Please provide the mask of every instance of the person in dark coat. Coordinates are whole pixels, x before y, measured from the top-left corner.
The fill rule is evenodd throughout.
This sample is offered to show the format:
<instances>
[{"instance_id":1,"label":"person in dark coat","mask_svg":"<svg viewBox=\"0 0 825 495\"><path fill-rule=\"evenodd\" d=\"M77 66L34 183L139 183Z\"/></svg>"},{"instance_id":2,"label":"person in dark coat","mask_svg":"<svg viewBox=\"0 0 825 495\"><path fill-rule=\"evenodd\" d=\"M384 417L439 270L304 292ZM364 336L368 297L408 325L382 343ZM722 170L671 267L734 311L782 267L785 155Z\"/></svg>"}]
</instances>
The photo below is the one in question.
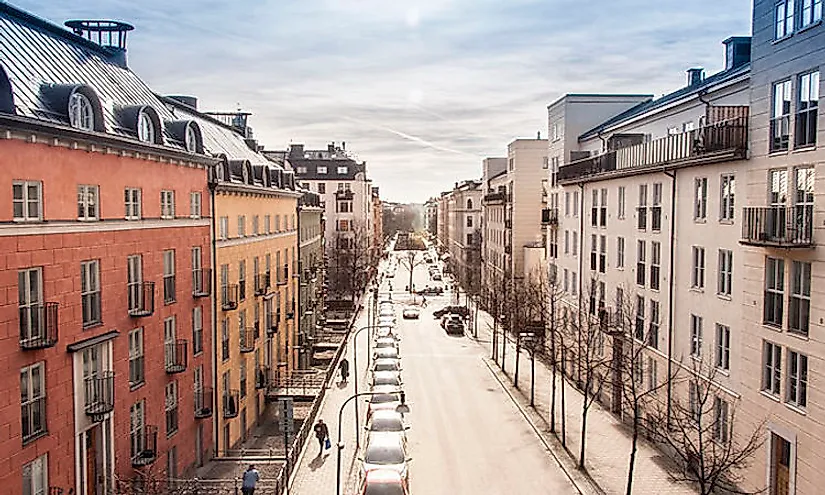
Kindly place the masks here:
<instances>
[{"instance_id":1,"label":"person in dark coat","mask_svg":"<svg viewBox=\"0 0 825 495\"><path fill-rule=\"evenodd\" d=\"M318 455L319 457L323 454L325 441L329 436L329 431L327 426L322 419L319 419L314 426L315 435L319 443L319 451Z\"/></svg>"},{"instance_id":2,"label":"person in dark coat","mask_svg":"<svg viewBox=\"0 0 825 495\"><path fill-rule=\"evenodd\" d=\"M347 359L346 358L342 358L342 359L339 366L341 375L341 378L343 383L347 383L348 379L349 371L349 363Z\"/></svg>"}]
</instances>

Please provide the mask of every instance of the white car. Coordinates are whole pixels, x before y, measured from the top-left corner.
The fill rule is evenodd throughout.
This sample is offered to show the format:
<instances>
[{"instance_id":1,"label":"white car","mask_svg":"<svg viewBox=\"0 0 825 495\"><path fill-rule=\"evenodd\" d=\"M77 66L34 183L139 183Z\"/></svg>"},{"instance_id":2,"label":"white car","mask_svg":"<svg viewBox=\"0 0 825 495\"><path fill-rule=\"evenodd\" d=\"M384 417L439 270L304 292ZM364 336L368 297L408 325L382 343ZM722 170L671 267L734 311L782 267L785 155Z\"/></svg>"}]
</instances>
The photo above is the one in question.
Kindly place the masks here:
<instances>
[{"instance_id":1,"label":"white car","mask_svg":"<svg viewBox=\"0 0 825 495\"><path fill-rule=\"evenodd\" d=\"M399 359L400 357L399 351L397 347L384 347L382 348L378 348L374 350L374 359Z\"/></svg>"},{"instance_id":2,"label":"white car","mask_svg":"<svg viewBox=\"0 0 825 495\"><path fill-rule=\"evenodd\" d=\"M378 327L374 330L374 336L377 338L387 337L399 340L397 335L394 334L393 330L393 326L387 325L383 325Z\"/></svg>"},{"instance_id":3,"label":"white car","mask_svg":"<svg viewBox=\"0 0 825 495\"><path fill-rule=\"evenodd\" d=\"M390 336L385 337L381 337L377 338L373 344L373 348L377 349L386 348L398 348L398 340Z\"/></svg>"},{"instance_id":4,"label":"white car","mask_svg":"<svg viewBox=\"0 0 825 495\"><path fill-rule=\"evenodd\" d=\"M405 486L407 485L409 476L408 463L409 459L406 452L402 439L397 434L391 433L373 433L369 438L364 454L362 467L364 476L371 471L378 469L389 469L398 472Z\"/></svg>"},{"instance_id":5,"label":"white car","mask_svg":"<svg viewBox=\"0 0 825 495\"><path fill-rule=\"evenodd\" d=\"M404 319L418 319L420 315L420 311L419 308L412 306L408 306L404 308L402 315Z\"/></svg>"},{"instance_id":6,"label":"white car","mask_svg":"<svg viewBox=\"0 0 825 495\"><path fill-rule=\"evenodd\" d=\"M403 416L399 412L388 410L376 410L364 428L371 434L396 434L400 436L405 447L407 443L406 431L410 427L404 424Z\"/></svg>"},{"instance_id":7,"label":"white car","mask_svg":"<svg viewBox=\"0 0 825 495\"><path fill-rule=\"evenodd\" d=\"M400 375L400 372L390 371L380 371L373 374L372 383L372 387L383 386L389 386L398 387L402 386L403 382Z\"/></svg>"},{"instance_id":8,"label":"white car","mask_svg":"<svg viewBox=\"0 0 825 495\"><path fill-rule=\"evenodd\" d=\"M402 371L400 359L379 358L375 360L373 364L372 369L373 373L384 371L389 371L398 372Z\"/></svg>"},{"instance_id":9,"label":"white car","mask_svg":"<svg viewBox=\"0 0 825 495\"><path fill-rule=\"evenodd\" d=\"M378 322L378 326L383 326L394 327L397 322L396 317L394 316L380 316Z\"/></svg>"},{"instance_id":10,"label":"white car","mask_svg":"<svg viewBox=\"0 0 825 495\"><path fill-rule=\"evenodd\" d=\"M396 386L381 385L383 386L373 386L372 392L375 394L366 399L369 404L367 415L367 421L369 421L373 414L377 411L390 411L395 412L397 408L401 405L401 392Z\"/></svg>"}]
</instances>

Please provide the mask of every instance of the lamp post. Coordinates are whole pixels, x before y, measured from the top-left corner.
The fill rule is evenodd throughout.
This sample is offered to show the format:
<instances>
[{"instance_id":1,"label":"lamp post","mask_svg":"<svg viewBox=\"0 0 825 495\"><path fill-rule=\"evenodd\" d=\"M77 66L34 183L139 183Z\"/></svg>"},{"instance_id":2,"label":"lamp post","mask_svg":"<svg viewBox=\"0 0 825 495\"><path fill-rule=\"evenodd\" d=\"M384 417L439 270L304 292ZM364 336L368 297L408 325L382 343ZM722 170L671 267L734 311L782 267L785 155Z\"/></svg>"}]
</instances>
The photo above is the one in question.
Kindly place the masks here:
<instances>
[{"instance_id":1,"label":"lamp post","mask_svg":"<svg viewBox=\"0 0 825 495\"><path fill-rule=\"evenodd\" d=\"M355 377L354 386L355 394L358 394L358 381L359 371L357 361L357 357L358 353L357 348L357 338L360 333L365 330L379 328L375 325L368 325L358 329L353 335L353 354L354 376ZM356 446L360 446L360 430L358 429L359 421L359 409L356 401L355 411L356 427ZM368 340L368 365L370 361L369 354L371 350L371 340Z\"/></svg>"},{"instance_id":2,"label":"lamp post","mask_svg":"<svg viewBox=\"0 0 825 495\"><path fill-rule=\"evenodd\" d=\"M341 495L341 453L344 447L342 440L342 417L343 411L347 403L354 399L364 396L374 396L385 392L365 392L357 393L357 392L345 400L340 407L338 419L338 437L336 445L337 446L336 475L336 495ZM404 391L400 391L400 398L401 404L395 409L402 414L409 412L409 406L406 405L406 396ZM356 414L356 430L358 436L358 427L359 425ZM357 400L356 402L356 411L357 409ZM358 447L358 443L356 443L356 448Z\"/></svg>"}]
</instances>

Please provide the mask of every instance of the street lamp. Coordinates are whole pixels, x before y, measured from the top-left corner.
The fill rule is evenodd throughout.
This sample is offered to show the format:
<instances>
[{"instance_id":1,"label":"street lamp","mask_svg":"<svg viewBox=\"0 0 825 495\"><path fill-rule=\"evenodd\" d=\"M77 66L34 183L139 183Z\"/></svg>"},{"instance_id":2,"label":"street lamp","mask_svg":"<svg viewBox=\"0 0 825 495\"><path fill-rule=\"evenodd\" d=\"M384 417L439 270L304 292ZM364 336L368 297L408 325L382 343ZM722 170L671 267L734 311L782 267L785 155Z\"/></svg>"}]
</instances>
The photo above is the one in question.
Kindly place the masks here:
<instances>
[{"instance_id":1,"label":"street lamp","mask_svg":"<svg viewBox=\"0 0 825 495\"><path fill-rule=\"evenodd\" d=\"M364 396L371 396L386 393L384 392L367 392L357 393L357 392L345 400L340 407L339 411L338 422L337 457L336 464L337 464L336 473L336 494L340 495L341 491L341 453L344 447L342 440L342 416L344 408L348 402L356 398ZM409 406L406 405L406 396L403 390L400 393L400 405L396 407L396 411L403 415L409 412ZM356 430L358 436L358 428L359 424L356 413ZM356 411L357 409L357 400L356 402ZM356 448L358 447L358 443L356 443Z\"/></svg>"},{"instance_id":2,"label":"street lamp","mask_svg":"<svg viewBox=\"0 0 825 495\"><path fill-rule=\"evenodd\" d=\"M355 394L358 394L358 381L359 371L357 363L357 336L364 330L379 328L381 326L375 325L369 325L360 328L353 333L353 350L354 378L355 376L354 385ZM360 446L360 430L358 429L359 419L358 405L357 402L355 407L356 425L356 446ZM368 366L370 362L371 343L370 334L368 334Z\"/></svg>"}]
</instances>

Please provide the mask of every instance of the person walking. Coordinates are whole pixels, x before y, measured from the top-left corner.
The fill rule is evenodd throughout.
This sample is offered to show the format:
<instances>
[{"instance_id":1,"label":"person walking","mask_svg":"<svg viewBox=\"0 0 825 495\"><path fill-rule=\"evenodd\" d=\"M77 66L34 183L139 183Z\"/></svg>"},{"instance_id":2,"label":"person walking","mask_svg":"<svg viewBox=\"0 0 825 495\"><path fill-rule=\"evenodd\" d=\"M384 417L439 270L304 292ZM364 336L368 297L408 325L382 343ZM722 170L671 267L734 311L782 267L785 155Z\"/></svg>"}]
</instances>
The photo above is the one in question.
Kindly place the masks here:
<instances>
[{"instance_id":1,"label":"person walking","mask_svg":"<svg viewBox=\"0 0 825 495\"><path fill-rule=\"evenodd\" d=\"M254 465L250 464L246 471L245 471L243 475L242 490L243 495L254 495L255 490L257 482L260 480L259 472L256 470Z\"/></svg>"},{"instance_id":2,"label":"person walking","mask_svg":"<svg viewBox=\"0 0 825 495\"><path fill-rule=\"evenodd\" d=\"M342 358L339 366L341 375L341 380L345 385L348 381L349 369L349 363L346 358Z\"/></svg>"},{"instance_id":3,"label":"person walking","mask_svg":"<svg viewBox=\"0 0 825 495\"><path fill-rule=\"evenodd\" d=\"M325 441L327 441L329 436L329 431L327 426L322 419L319 419L314 426L315 435L319 443L319 449L318 458L323 454L325 445Z\"/></svg>"}]
</instances>

